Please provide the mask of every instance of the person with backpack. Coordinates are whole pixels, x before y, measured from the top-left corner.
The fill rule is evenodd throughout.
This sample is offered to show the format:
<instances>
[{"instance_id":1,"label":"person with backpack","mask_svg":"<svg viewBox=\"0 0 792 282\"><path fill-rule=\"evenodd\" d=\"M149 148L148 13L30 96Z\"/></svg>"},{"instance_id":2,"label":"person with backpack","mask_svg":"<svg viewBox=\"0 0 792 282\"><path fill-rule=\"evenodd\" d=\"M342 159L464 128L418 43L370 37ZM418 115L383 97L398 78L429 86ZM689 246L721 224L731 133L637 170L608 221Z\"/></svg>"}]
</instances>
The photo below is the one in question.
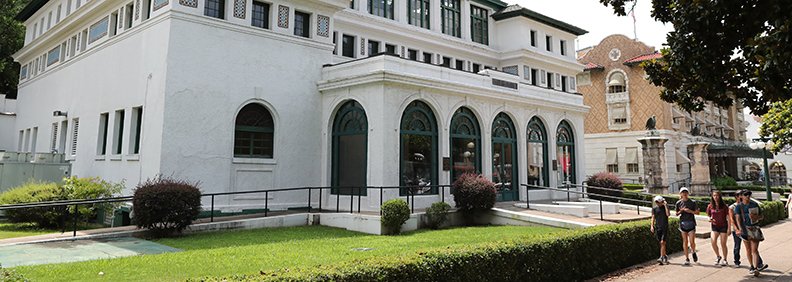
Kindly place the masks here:
<instances>
[{"instance_id":1,"label":"person with backpack","mask_svg":"<svg viewBox=\"0 0 792 282\"><path fill-rule=\"evenodd\" d=\"M742 200L742 190L739 190L734 193L735 201L733 204L729 206L729 218L731 229L732 237L734 241L733 255L734 259L734 264L738 269L741 265L740 257L742 240L739 234L737 234L737 230L741 228L737 225L741 225L736 216L739 211L737 206L741 204ZM766 266L760 256L758 259L758 263L761 265Z\"/></svg>"},{"instance_id":2,"label":"person with backpack","mask_svg":"<svg viewBox=\"0 0 792 282\"><path fill-rule=\"evenodd\" d=\"M741 204L737 205L738 213L735 215L739 222L737 233L741 238L745 244L746 253L751 266L749 273L759 277L761 271L767 268L767 265L761 264L759 260L760 255L758 250L760 242L764 240L763 234L758 224L762 218L760 206L755 202L751 201L752 192L749 190L743 190L741 194L742 200Z\"/></svg>"},{"instance_id":3,"label":"person with backpack","mask_svg":"<svg viewBox=\"0 0 792 282\"><path fill-rule=\"evenodd\" d=\"M695 215L699 213L699 209L695 201L689 198L689 188L683 187L679 191L680 200L675 203L676 210L676 214L680 219L679 231L681 232L684 253L686 258L684 265L690 265L690 260L689 256L692 255L694 263L698 261L698 257L696 252L695 235L696 226Z\"/></svg>"},{"instance_id":4,"label":"person with backpack","mask_svg":"<svg viewBox=\"0 0 792 282\"><path fill-rule=\"evenodd\" d=\"M713 250L717 257L714 265L727 266L727 258L728 254L727 247L727 236L730 226L728 217L729 213L728 208L722 198L720 191L715 190L711 192L710 202L706 209L706 211L711 223L711 242ZM723 255L722 258L718 248L718 240L720 240L720 244Z\"/></svg>"},{"instance_id":5,"label":"person with backpack","mask_svg":"<svg viewBox=\"0 0 792 282\"><path fill-rule=\"evenodd\" d=\"M660 246L660 256L657 261L662 265L664 264L668 264L668 258L666 249L666 245L668 230L668 219L670 215L670 212L664 198L659 195L654 198L655 206L652 211L651 226L651 231L655 236L659 242Z\"/></svg>"}]
</instances>

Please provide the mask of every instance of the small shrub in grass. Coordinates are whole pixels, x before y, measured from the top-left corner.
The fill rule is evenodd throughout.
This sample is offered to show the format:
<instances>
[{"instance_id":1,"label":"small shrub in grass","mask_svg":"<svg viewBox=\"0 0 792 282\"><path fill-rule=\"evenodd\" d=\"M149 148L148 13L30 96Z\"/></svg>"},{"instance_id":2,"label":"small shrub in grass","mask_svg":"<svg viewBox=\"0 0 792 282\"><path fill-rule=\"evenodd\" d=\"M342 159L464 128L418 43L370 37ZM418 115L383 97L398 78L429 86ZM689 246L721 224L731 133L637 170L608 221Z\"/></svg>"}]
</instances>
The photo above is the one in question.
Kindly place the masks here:
<instances>
[{"instance_id":1,"label":"small shrub in grass","mask_svg":"<svg viewBox=\"0 0 792 282\"><path fill-rule=\"evenodd\" d=\"M712 183L715 187L719 189L719 190L725 187L732 187L739 186L734 178L727 176L723 176L725 177L717 177L713 179L712 178Z\"/></svg>"},{"instance_id":2,"label":"small shrub in grass","mask_svg":"<svg viewBox=\"0 0 792 282\"><path fill-rule=\"evenodd\" d=\"M0 282L25 282L30 281L24 277L24 276L12 269L3 268L1 264L0 267Z\"/></svg>"},{"instance_id":3,"label":"small shrub in grass","mask_svg":"<svg viewBox=\"0 0 792 282\"><path fill-rule=\"evenodd\" d=\"M398 199L393 199L385 202L382 206L382 224L385 228L385 234L399 234L401 227L409 218L410 214L410 210L408 204L404 200Z\"/></svg>"},{"instance_id":4,"label":"small shrub in grass","mask_svg":"<svg viewBox=\"0 0 792 282\"><path fill-rule=\"evenodd\" d=\"M158 237L171 235L181 232L197 218L201 210L201 194L196 184L185 181L162 176L158 176L138 185L133 195L133 219L139 228L147 228L153 235Z\"/></svg>"},{"instance_id":5,"label":"small shrub in grass","mask_svg":"<svg viewBox=\"0 0 792 282\"><path fill-rule=\"evenodd\" d=\"M624 189L622 181L614 174L607 172L602 172L589 176L586 182L589 187L587 189L589 193L609 196L622 197L623 193L624 192L620 191ZM605 200L614 201L614 199L607 197L603 197L591 196L592 199L600 199ZM620 190L619 191L607 190L608 189ZM597 189L599 188L608 188L606 189Z\"/></svg>"},{"instance_id":6,"label":"small shrub in grass","mask_svg":"<svg viewBox=\"0 0 792 282\"><path fill-rule=\"evenodd\" d=\"M427 224L431 229L437 229L444 224L447 220L449 211L452 207L450 205L444 202L435 202L427 209L426 214L428 219Z\"/></svg>"},{"instance_id":7,"label":"small shrub in grass","mask_svg":"<svg viewBox=\"0 0 792 282\"><path fill-rule=\"evenodd\" d=\"M476 211L482 211L491 209L494 205L496 201L497 191L493 182L479 174L467 173L460 176L453 184L453 193L456 207L465 212Z\"/></svg>"}]
</instances>

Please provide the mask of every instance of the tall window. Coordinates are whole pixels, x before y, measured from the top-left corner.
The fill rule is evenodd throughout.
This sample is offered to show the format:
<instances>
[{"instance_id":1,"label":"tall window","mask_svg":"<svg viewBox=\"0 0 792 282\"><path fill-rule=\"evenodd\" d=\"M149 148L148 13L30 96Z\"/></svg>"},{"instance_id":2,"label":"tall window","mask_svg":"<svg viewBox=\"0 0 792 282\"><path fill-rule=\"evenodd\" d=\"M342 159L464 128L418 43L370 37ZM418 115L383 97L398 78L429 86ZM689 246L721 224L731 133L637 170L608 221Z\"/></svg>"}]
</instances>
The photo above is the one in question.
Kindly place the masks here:
<instances>
[{"instance_id":1,"label":"tall window","mask_svg":"<svg viewBox=\"0 0 792 282\"><path fill-rule=\"evenodd\" d=\"M237 115L235 123L234 148L234 157L255 158L273 158L274 126L272 115L262 104L252 103L243 107Z\"/></svg>"},{"instance_id":2,"label":"tall window","mask_svg":"<svg viewBox=\"0 0 792 282\"><path fill-rule=\"evenodd\" d=\"M536 47L537 45L537 32L534 30L530 30L530 43L532 47Z\"/></svg>"},{"instance_id":3,"label":"tall window","mask_svg":"<svg viewBox=\"0 0 792 282\"><path fill-rule=\"evenodd\" d=\"M625 157L625 161L627 169L627 173L634 174L635 174L639 173L638 152L638 148L636 147L628 147L627 149L626 147Z\"/></svg>"},{"instance_id":4,"label":"tall window","mask_svg":"<svg viewBox=\"0 0 792 282\"><path fill-rule=\"evenodd\" d=\"M310 35L310 14L305 13L303 12L295 11L295 15L294 18L295 22L294 27L294 35L303 37L308 38Z\"/></svg>"},{"instance_id":5,"label":"tall window","mask_svg":"<svg viewBox=\"0 0 792 282\"><path fill-rule=\"evenodd\" d=\"M561 40L560 43L560 54L564 56L565 56L567 52L566 48L566 42L565 40Z\"/></svg>"},{"instance_id":6,"label":"tall window","mask_svg":"<svg viewBox=\"0 0 792 282\"><path fill-rule=\"evenodd\" d=\"M459 176L465 173L480 173L481 153L480 131L479 123L474 114L468 108L462 107L457 110L452 118L450 131L451 159L451 182L455 181Z\"/></svg>"},{"instance_id":7,"label":"tall window","mask_svg":"<svg viewBox=\"0 0 792 282\"><path fill-rule=\"evenodd\" d=\"M611 74L608 80L607 86L608 88L608 93L618 93L625 92L626 90L626 86L625 77L623 73L617 71Z\"/></svg>"},{"instance_id":8,"label":"tall window","mask_svg":"<svg viewBox=\"0 0 792 282\"><path fill-rule=\"evenodd\" d=\"M355 37L353 36L344 34L343 36L342 34L342 56L352 58L356 57L355 56L355 45L354 47L355 41Z\"/></svg>"},{"instance_id":9,"label":"tall window","mask_svg":"<svg viewBox=\"0 0 792 282\"><path fill-rule=\"evenodd\" d=\"M380 42L378 41L368 40L368 56L372 56L377 54L381 52L379 50L380 48Z\"/></svg>"},{"instance_id":10,"label":"tall window","mask_svg":"<svg viewBox=\"0 0 792 282\"><path fill-rule=\"evenodd\" d=\"M547 35L546 38L546 50L552 52L553 50L553 45L552 36Z\"/></svg>"},{"instance_id":11,"label":"tall window","mask_svg":"<svg viewBox=\"0 0 792 282\"><path fill-rule=\"evenodd\" d=\"M460 20L460 0L441 0L441 11L442 33L457 37L461 37Z\"/></svg>"},{"instance_id":12,"label":"tall window","mask_svg":"<svg viewBox=\"0 0 792 282\"><path fill-rule=\"evenodd\" d=\"M613 173L619 173L618 155L617 148L606 148L606 168L608 172Z\"/></svg>"},{"instance_id":13,"label":"tall window","mask_svg":"<svg viewBox=\"0 0 792 282\"><path fill-rule=\"evenodd\" d=\"M401 121L400 156L401 154L400 171L400 185L411 187L413 193L418 194L437 193L437 187L428 187L428 185L438 185L438 164L437 160L438 146L438 131L435 116L432 111L425 103L418 101L414 101L408 105L403 114ZM402 195L406 195L408 191L402 190Z\"/></svg>"},{"instance_id":14,"label":"tall window","mask_svg":"<svg viewBox=\"0 0 792 282\"><path fill-rule=\"evenodd\" d=\"M131 127L133 131L130 132L130 142L129 153L134 154L139 154L140 150L140 146L142 127L142 123L143 107L135 107L132 111Z\"/></svg>"},{"instance_id":15,"label":"tall window","mask_svg":"<svg viewBox=\"0 0 792 282\"><path fill-rule=\"evenodd\" d=\"M383 17L390 19L394 19L394 0L369 0L369 6L371 14Z\"/></svg>"},{"instance_id":16,"label":"tall window","mask_svg":"<svg viewBox=\"0 0 792 282\"><path fill-rule=\"evenodd\" d=\"M331 184L334 188L330 191L334 194L355 195L359 194L366 195L366 190L361 188L367 186L367 136L368 128L367 119L365 111L359 103L355 101L348 101L340 107L334 119L332 131L332 171Z\"/></svg>"},{"instance_id":17,"label":"tall window","mask_svg":"<svg viewBox=\"0 0 792 282\"><path fill-rule=\"evenodd\" d=\"M504 113L499 113L493 122L492 137L492 180L500 192L498 195L498 200L503 201L509 201L518 200L518 188L517 157L517 140L514 125L510 117Z\"/></svg>"},{"instance_id":18,"label":"tall window","mask_svg":"<svg viewBox=\"0 0 792 282\"><path fill-rule=\"evenodd\" d=\"M262 2L255 1L251 4L253 5L252 10L252 26L261 27L259 28L269 29L269 17L270 5Z\"/></svg>"},{"instance_id":19,"label":"tall window","mask_svg":"<svg viewBox=\"0 0 792 282\"><path fill-rule=\"evenodd\" d=\"M488 12L486 9L471 5L471 35L472 41L483 44L488 45Z\"/></svg>"},{"instance_id":20,"label":"tall window","mask_svg":"<svg viewBox=\"0 0 792 282\"><path fill-rule=\"evenodd\" d=\"M559 164L558 176L559 184L565 182L576 183L576 177L575 173L576 167L574 136L570 124L566 121L562 121L557 130L557 145L556 143L557 151L556 157Z\"/></svg>"},{"instance_id":21,"label":"tall window","mask_svg":"<svg viewBox=\"0 0 792 282\"><path fill-rule=\"evenodd\" d=\"M216 18L220 19L224 19L225 15L225 0L206 0L205 5L205 9L204 14L207 16Z\"/></svg>"},{"instance_id":22,"label":"tall window","mask_svg":"<svg viewBox=\"0 0 792 282\"><path fill-rule=\"evenodd\" d=\"M407 0L408 6L408 22L413 25L428 29L430 28L430 0Z\"/></svg>"},{"instance_id":23,"label":"tall window","mask_svg":"<svg viewBox=\"0 0 792 282\"><path fill-rule=\"evenodd\" d=\"M114 125L114 132L113 139L114 141L113 154L120 155L122 152L123 138L125 115L125 110L118 110L115 112Z\"/></svg>"},{"instance_id":24,"label":"tall window","mask_svg":"<svg viewBox=\"0 0 792 282\"><path fill-rule=\"evenodd\" d=\"M548 160L548 155L547 136L545 127L541 120L537 117L533 117L530 121L527 128L527 142L528 166L528 184L538 186L549 186L549 172L547 168Z\"/></svg>"},{"instance_id":25,"label":"tall window","mask_svg":"<svg viewBox=\"0 0 792 282\"><path fill-rule=\"evenodd\" d=\"M101 113L99 121L99 129L97 147L97 155L106 155L107 149L108 124L109 120L109 113Z\"/></svg>"},{"instance_id":26,"label":"tall window","mask_svg":"<svg viewBox=\"0 0 792 282\"><path fill-rule=\"evenodd\" d=\"M79 118L75 118L73 119L72 120L72 131L71 142L70 155L72 156L76 156L77 150L78 139L79 127Z\"/></svg>"}]
</instances>

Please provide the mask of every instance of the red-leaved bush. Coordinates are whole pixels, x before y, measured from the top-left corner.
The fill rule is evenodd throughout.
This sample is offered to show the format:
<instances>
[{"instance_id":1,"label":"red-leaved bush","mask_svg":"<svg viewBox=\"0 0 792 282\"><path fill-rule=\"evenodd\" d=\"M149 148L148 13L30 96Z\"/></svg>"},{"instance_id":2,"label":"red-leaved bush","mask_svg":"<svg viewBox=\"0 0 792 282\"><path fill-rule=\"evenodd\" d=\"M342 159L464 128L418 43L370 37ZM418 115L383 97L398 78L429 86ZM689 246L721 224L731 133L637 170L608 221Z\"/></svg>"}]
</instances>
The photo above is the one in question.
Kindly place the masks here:
<instances>
[{"instance_id":1,"label":"red-leaved bush","mask_svg":"<svg viewBox=\"0 0 792 282\"><path fill-rule=\"evenodd\" d=\"M623 184L621 180L615 174L607 172L601 172L588 177L587 181L588 189L587 189L589 193L597 194L601 195L621 197L623 196ZM615 199L610 198L606 197L601 197L602 200L614 201ZM597 189L599 188L603 188L619 190L619 191L608 190L604 189ZM590 197L593 199L597 199L599 197Z\"/></svg>"},{"instance_id":2,"label":"red-leaved bush","mask_svg":"<svg viewBox=\"0 0 792 282\"><path fill-rule=\"evenodd\" d=\"M453 193L456 207L463 211L475 211L488 210L492 208L496 201L497 191L493 182L479 174L469 173L465 173L458 178L453 184Z\"/></svg>"}]
</instances>

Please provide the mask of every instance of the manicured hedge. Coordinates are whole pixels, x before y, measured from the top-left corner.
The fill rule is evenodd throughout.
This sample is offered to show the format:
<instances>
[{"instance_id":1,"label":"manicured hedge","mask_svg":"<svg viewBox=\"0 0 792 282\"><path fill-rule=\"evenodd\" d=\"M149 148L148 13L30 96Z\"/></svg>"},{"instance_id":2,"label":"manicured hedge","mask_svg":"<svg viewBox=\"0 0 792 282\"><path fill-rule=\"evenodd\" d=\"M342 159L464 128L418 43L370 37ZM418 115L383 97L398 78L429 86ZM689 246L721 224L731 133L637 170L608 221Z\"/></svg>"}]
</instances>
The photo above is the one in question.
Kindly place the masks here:
<instances>
[{"instance_id":1,"label":"manicured hedge","mask_svg":"<svg viewBox=\"0 0 792 282\"><path fill-rule=\"evenodd\" d=\"M650 230L650 221L646 221L600 226L544 236L517 238L507 241L458 247L398 257L382 257L356 261L335 265L326 265L309 268L284 270L268 273L222 277L199 278L192 281L578 281L592 278L659 257L659 245ZM681 250L680 235L676 231L678 224L677 219L671 219L668 247L669 253Z\"/></svg>"}]
</instances>

